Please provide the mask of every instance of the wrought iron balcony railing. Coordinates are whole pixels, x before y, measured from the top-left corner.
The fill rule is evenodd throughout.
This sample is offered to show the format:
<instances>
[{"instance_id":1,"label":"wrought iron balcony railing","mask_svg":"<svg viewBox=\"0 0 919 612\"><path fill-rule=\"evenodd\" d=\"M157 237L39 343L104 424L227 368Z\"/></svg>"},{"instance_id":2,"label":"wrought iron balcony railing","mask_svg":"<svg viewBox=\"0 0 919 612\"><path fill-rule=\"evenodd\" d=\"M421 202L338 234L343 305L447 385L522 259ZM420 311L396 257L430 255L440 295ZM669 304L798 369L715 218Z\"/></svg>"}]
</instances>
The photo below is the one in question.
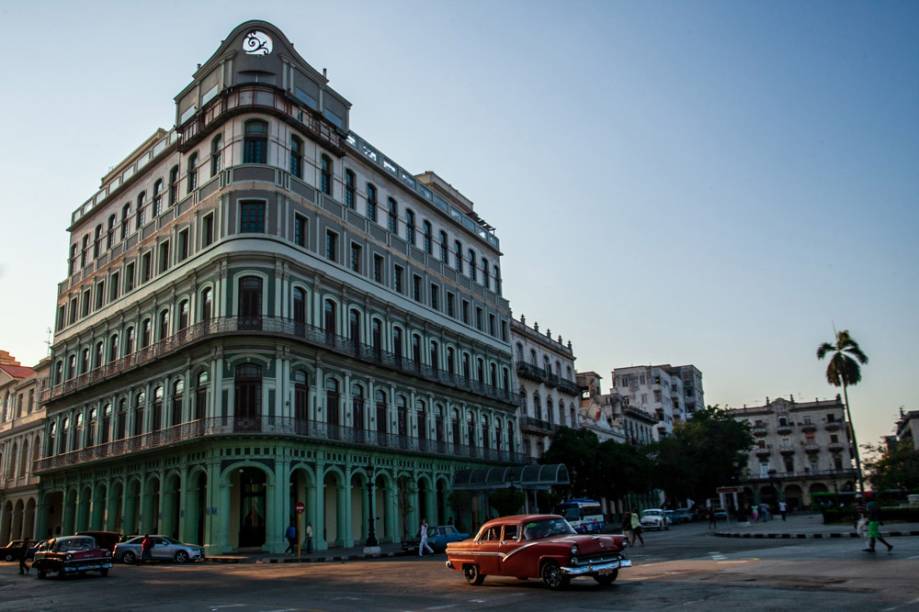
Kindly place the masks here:
<instances>
[{"instance_id":1,"label":"wrought iron balcony railing","mask_svg":"<svg viewBox=\"0 0 919 612\"><path fill-rule=\"evenodd\" d=\"M267 436L293 438L299 440L355 446L501 463L523 463L527 461L524 455L506 450L462 445L442 440L414 437L338 425L325 422L266 416L251 418L217 417L188 422L157 431L111 441L91 447L42 458L34 462L34 472L42 472L169 447L192 442L200 442L201 438L235 436Z\"/></svg>"},{"instance_id":2,"label":"wrought iron balcony railing","mask_svg":"<svg viewBox=\"0 0 919 612\"><path fill-rule=\"evenodd\" d=\"M277 317L224 317L196 323L159 342L152 344L133 353L58 384L43 391L42 400L47 401L75 393L88 385L99 383L163 358L197 342L225 335L268 335L296 339L369 364L385 367L394 371L508 404L517 407L517 399L510 391L445 370L434 368L427 364L342 336L308 324Z\"/></svg>"}]
</instances>

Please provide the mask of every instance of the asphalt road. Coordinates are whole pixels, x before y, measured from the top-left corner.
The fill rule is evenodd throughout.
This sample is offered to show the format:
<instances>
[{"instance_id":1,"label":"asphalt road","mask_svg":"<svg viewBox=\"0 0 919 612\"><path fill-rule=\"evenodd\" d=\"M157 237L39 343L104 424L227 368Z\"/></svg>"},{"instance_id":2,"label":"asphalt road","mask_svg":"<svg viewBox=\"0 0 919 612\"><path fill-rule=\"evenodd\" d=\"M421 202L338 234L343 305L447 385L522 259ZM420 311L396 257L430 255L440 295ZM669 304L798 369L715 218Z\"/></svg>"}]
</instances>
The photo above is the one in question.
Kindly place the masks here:
<instances>
[{"instance_id":1,"label":"asphalt road","mask_svg":"<svg viewBox=\"0 0 919 612\"><path fill-rule=\"evenodd\" d=\"M443 555L423 559L411 558L327 564L160 565L139 567L116 565L108 578L91 576L61 580L18 576L16 564L0 563L0 610L122 610L272 612L300 610L483 610L510 607L532 610L732 609L763 610L796 609L842 610L919 610L919 537L894 538L894 552L863 553L863 542L856 540L810 540L794 541L718 538L708 534L703 525L683 525L662 533L646 533L646 546L629 550L635 567L622 571L615 585L604 589L589 579L575 580L567 591L551 592L536 581L489 577L481 587L467 586L460 575L445 569Z\"/></svg>"}]
</instances>

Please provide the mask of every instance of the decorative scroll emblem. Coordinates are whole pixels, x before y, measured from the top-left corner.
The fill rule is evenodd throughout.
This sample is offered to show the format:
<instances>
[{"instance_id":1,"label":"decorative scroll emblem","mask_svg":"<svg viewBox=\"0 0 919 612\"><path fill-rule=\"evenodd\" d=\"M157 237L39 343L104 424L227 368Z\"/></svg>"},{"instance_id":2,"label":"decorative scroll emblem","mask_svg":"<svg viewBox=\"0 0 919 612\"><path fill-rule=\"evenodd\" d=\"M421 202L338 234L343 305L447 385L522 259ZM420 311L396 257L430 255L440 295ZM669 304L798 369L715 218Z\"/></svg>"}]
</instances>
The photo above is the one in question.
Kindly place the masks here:
<instances>
[{"instance_id":1,"label":"decorative scroll emblem","mask_svg":"<svg viewBox=\"0 0 919 612\"><path fill-rule=\"evenodd\" d=\"M243 49L246 54L255 55L267 55L271 53L273 48L271 38L262 31L254 30L246 34L243 43Z\"/></svg>"}]
</instances>

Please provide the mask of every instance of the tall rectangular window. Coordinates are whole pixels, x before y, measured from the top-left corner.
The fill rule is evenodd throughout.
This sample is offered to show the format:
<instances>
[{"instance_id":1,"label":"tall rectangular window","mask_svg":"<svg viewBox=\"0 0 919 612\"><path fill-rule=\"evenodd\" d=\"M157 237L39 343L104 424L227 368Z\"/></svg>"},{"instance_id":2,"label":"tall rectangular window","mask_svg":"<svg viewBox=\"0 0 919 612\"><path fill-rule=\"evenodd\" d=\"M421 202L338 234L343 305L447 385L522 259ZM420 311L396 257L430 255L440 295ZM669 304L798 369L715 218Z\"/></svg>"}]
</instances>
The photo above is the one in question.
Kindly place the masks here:
<instances>
[{"instance_id":1,"label":"tall rectangular window","mask_svg":"<svg viewBox=\"0 0 919 612\"><path fill-rule=\"evenodd\" d=\"M463 298L462 303L462 320L464 324L469 324L469 302Z\"/></svg>"},{"instance_id":2,"label":"tall rectangular window","mask_svg":"<svg viewBox=\"0 0 919 612\"><path fill-rule=\"evenodd\" d=\"M95 299L94 310L98 310L103 306L104 302L104 281L97 284L96 287Z\"/></svg>"},{"instance_id":3,"label":"tall rectangular window","mask_svg":"<svg viewBox=\"0 0 919 612\"><path fill-rule=\"evenodd\" d=\"M494 314L489 314L489 334L495 337L497 336L496 323L496 319Z\"/></svg>"},{"instance_id":4,"label":"tall rectangular window","mask_svg":"<svg viewBox=\"0 0 919 612\"><path fill-rule=\"evenodd\" d=\"M206 247L213 243L214 235L214 214L212 213L205 216L202 221L202 246Z\"/></svg>"},{"instance_id":5,"label":"tall rectangular window","mask_svg":"<svg viewBox=\"0 0 919 612\"><path fill-rule=\"evenodd\" d=\"M350 260L350 266L353 271L357 273L362 273L362 246L353 242L351 243Z\"/></svg>"},{"instance_id":6,"label":"tall rectangular window","mask_svg":"<svg viewBox=\"0 0 919 612\"><path fill-rule=\"evenodd\" d=\"M439 233L440 258L442 262L447 263L449 258L449 249L447 233L442 230Z\"/></svg>"},{"instance_id":7,"label":"tall rectangular window","mask_svg":"<svg viewBox=\"0 0 919 612\"><path fill-rule=\"evenodd\" d=\"M169 253L169 241L160 244L159 249L159 273L162 273L169 269L170 264Z\"/></svg>"},{"instance_id":8,"label":"tall rectangular window","mask_svg":"<svg viewBox=\"0 0 919 612\"><path fill-rule=\"evenodd\" d=\"M303 247L307 247L307 233L308 221L306 217L299 214L295 214L294 223L294 241L296 245Z\"/></svg>"},{"instance_id":9,"label":"tall rectangular window","mask_svg":"<svg viewBox=\"0 0 919 612\"><path fill-rule=\"evenodd\" d=\"M265 204L262 202L240 202L240 233L265 233Z\"/></svg>"},{"instance_id":10,"label":"tall rectangular window","mask_svg":"<svg viewBox=\"0 0 919 612\"><path fill-rule=\"evenodd\" d=\"M484 332L483 321L483 311L481 307L476 307L476 317L475 324L477 329Z\"/></svg>"},{"instance_id":11,"label":"tall rectangular window","mask_svg":"<svg viewBox=\"0 0 919 612\"><path fill-rule=\"evenodd\" d=\"M398 204L395 199L390 197L388 200L389 209L388 214L388 225L389 231L398 235Z\"/></svg>"},{"instance_id":12,"label":"tall rectangular window","mask_svg":"<svg viewBox=\"0 0 919 612\"><path fill-rule=\"evenodd\" d=\"M415 214L412 210L407 208L405 213L406 217L406 240L414 247L416 243L416 233Z\"/></svg>"},{"instance_id":13,"label":"tall rectangular window","mask_svg":"<svg viewBox=\"0 0 919 612\"><path fill-rule=\"evenodd\" d=\"M366 203L367 209L367 216L371 221L377 222L377 192L376 187L372 184L368 183L366 187L367 189Z\"/></svg>"},{"instance_id":14,"label":"tall rectangular window","mask_svg":"<svg viewBox=\"0 0 919 612\"><path fill-rule=\"evenodd\" d=\"M456 296L448 291L447 294L447 316L456 318Z\"/></svg>"},{"instance_id":15,"label":"tall rectangular window","mask_svg":"<svg viewBox=\"0 0 919 612\"><path fill-rule=\"evenodd\" d=\"M404 267L395 264L394 269L394 286L395 290L399 293L404 293Z\"/></svg>"},{"instance_id":16,"label":"tall rectangular window","mask_svg":"<svg viewBox=\"0 0 919 612\"><path fill-rule=\"evenodd\" d=\"M356 180L354 172L349 169L345 169L345 183L344 200L346 205L353 210L355 207L355 186Z\"/></svg>"},{"instance_id":17,"label":"tall rectangular window","mask_svg":"<svg viewBox=\"0 0 919 612\"><path fill-rule=\"evenodd\" d=\"M290 155L290 174L296 177L302 179L303 175L303 168L302 164L303 152L303 140L296 136L291 136Z\"/></svg>"},{"instance_id":18,"label":"tall rectangular window","mask_svg":"<svg viewBox=\"0 0 919 612\"><path fill-rule=\"evenodd\" d=\"M459 273L463 273L463 261L462 246L460 241L455 241L454 244L455 268Z\"/></svg>"},{"instance_id":19,"label":"tall rectangular window","mask_svg":"<svg viewBox=\"0 0 919 612\"><path fill-rule=\"evenodd\" d=\"M198 157L197 153L193 153L187 160L187 187L186 192L191 193L197 186L197 161Z\"/></svg>"},{"instance_id":20,"label":"tall rectangular window","mask_svg":"<svg viewBox=\"0 0 919 612\"><path fill-rule=\"evenodd\" d=\"M245 123L244 130L244 140L243 163L248 164L256 163L261 164L267 164L268 123L261 120L250 120Z\"/></svg>"},{"instance_id":21,"label":"tall rectangular window","mask_svg":"<svg viewBox=\"0 0 919 612\"><path fill-rule=\"evenodd\" d=\"M120 272L115 272L111 274L110 285L110 289L109 302L113 301L117 299L119 295L120 285Z\"/></svg>"},{"instance_id":22,"label":"tall rectangular window","mask_svg":"<svg viewBox=\"0 0 919 612\"><path fill-rule=\"evenodd\" d=\"M149 281L152 273L152 268L151 253L147 251L142 257L142 282L146 282Z\"/></svg>"},{"instance_id":23,"label":"tall rectangular window","mask_svg":"<svg viewBox=\"0 0 919 612\"><path fill-rule=\"evenodd\" d=\"M440 293L438 285L432 283L430 286L430 297L431 307L438 311L440 307L439 300Z\"/></svg>"},{"instance_id":24,"label":"tall rectangular window","mask_svg":"<svg viewBox=\"0 0 919 612\"><path fill-rule=\"evenodd\" d=\"M374 281L380 283L384 283L384 272L385 260L383 256L374 253Z\"/></svg>"},{"instance_id":25,"label":"tall rectangular window","mask_svg":"<svg viewBox=\"0 0 919 612\"><path fill-rule=\"evenodd\" d=\"M179 232L178 237L178 254L177 252L178 261L184 261L188 257L189 251L188 247L189 237L189 231L187 228Z\"/></svg>"},{"instance_id":26,"label":"tall rectangular window","mask_svg":"<svg viewBox=\"0 0 919 612\"><path fill-rule=\"evenodd\" d=\"M413 284L412 291L413 299L418 302L423 302L422 287L422 278L418 275L413 275Z\"/></svg>"},{"instance_id":27,"label":"tall rectangular window","mask_svg":"<svg viewBox=\"0 0 919 612\"><path fill-rule=\"evenodd\" d=\"M130 203L128 203L123 206L121 216L120 232L120 236L121 240L124 240L127 234L129 221L130 209Z\"/></svg>"},{"instance_id":28,"label":"tall rectangular window","mask_svg":"<svg viewBox=\"0 0 919 612\"><path fill-rule=\"evenodd\" d=\"M338 234L331 230L326 230L325 253L326 258L334 262L338 261L337 253L338 247Z\"/></svg>"},{"instance_id":29,"label":"tall rectangular window","mask_svg":"<svg viewBox=\"0 0 919 612\"><path fill-rule=\"evenodd\" d=\"M135 263L130 263L126 265L125 272L125 293L132 291L134 287L135 279Z\"/></svg>"}]
</instances>

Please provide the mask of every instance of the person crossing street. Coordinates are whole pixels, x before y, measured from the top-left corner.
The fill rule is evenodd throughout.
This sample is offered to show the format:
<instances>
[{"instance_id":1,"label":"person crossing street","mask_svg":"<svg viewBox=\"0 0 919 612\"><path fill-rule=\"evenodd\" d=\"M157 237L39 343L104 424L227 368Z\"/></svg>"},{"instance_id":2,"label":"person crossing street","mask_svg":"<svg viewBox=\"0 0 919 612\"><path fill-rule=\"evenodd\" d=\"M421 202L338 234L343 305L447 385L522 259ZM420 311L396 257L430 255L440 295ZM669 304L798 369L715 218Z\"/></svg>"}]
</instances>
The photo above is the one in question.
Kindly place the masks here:
<instances>
[{"instance_id":1,"label":"person crossing street","mask_svg":"<svg viewBox=\"0 0 919 612\"><path fill-rule=\"evenodd\" d=\"M421 523L420 530L419 553L419 557L423 557L425 548L429 553L434 554L433 549L429 546L428 541L428 526L426 521L427 520L423 518Z\"/></svg>"}]
</instances>

